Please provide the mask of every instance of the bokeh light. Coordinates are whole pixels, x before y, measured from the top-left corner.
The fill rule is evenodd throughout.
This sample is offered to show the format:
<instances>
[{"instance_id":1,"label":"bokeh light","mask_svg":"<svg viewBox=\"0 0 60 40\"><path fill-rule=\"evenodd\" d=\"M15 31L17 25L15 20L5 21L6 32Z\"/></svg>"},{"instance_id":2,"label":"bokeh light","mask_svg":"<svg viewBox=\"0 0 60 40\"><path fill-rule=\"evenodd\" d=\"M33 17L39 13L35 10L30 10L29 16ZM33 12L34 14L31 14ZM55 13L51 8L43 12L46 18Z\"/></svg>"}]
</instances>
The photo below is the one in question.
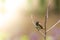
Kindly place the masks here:
<instances>
[{"instance_id":1,"label":"bokeh light","mask_svg":"<svg viewBox=\"0 0 60 40\"><path fill-rule=\"evenodd\" d=\"M53 36L55 40L58 38L59 38L60 34L60 29L56 27L54 28L53 29L51 35Z\"/></svg>"},{"instance_id":2,"label":"bokeh light","mask_svg":"<svg viewBox=\"0 0 60 40\"><path fill-rule=\"evenodd\" d=\"M29 37L26 35L24 35L20 37L20 40L29 40Z\"/></svg>"},{"instance_id":3,"label":"bokeh light","mask_svg":"<svg viewBox=\"0 0 60 40\"><path fill-rule=\"evenodd\" d=\"M9 34L7 33L0 32L0 40L6 40L9 36Z\"/></svg>"},{"instance_id":4,"label":"bokeh light","mask_svg":"<svg viewBox=\"0 0 60 40\"><path fill-rule=\"evenodd\" d=\"M54 40L52 36L48 36L47 35L46 40Z\"/></svg>"},{"instance_id":5,"label":"bokeh light","mask_svg":"<svg viewBox=\"0 0 60 40\"><path fill-rule=\"evenodd\" d=\"M54 28L53 32L51 32L55 34L55 36L59 36L60 32L60 29L58 28Z\"/></svg>"},{"instance_id":6,"label":"bokeh light","mask_svg":"<svg viewBox=\"0 0 60 40\"><path fill-rule=\"evenodd\" d=\"M35 32L33 33L31 33L30 36L30 40L38 40L39 38L38 34Z\"/></svg>"}]
</instances>

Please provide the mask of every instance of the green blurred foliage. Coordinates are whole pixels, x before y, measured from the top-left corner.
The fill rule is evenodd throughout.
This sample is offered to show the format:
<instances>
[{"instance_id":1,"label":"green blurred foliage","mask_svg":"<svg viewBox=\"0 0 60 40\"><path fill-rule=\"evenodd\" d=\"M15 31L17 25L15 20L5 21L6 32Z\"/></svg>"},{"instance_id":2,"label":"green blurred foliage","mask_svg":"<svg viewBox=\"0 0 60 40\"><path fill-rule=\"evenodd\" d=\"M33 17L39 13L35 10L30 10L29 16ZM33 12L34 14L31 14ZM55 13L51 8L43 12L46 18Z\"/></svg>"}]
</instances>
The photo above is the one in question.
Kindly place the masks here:
<instances>
[{"instance_id":1,"label":"green blurred foliage","mask_svg":"<svg viewBox=\"0 0 60 40\"><path fill-rule=\"evenodd\" d=\"M47 6L46 2L47 4L47 1L45 0L39 0L39 10L40 14L39 12L40 15L45 15Z\"/></svg>"},{"instance_id":2,"label":"green blurred foliage","mask_svg":"<svg viewBox=\"0 0 60 40\"><path fill-rule=\"evenodd\" d=\"M54 4L55 2L55 8L56 12L59 12L60 10L60 0L55 0Z\"/></svg>"},{"instance_id":3,"label":"green blurred foliage","mask_svg":"<svg viewBox=\"0 0 60 40\"><path fill-rule=\"evenodd\" d=\"M44 16L46 12L47 6L47 0L38 0L38 4L39 6L37 10L33 10L35 11L34 14L41 16ZM30 15L32 12L33 11L32 4L32 0L28 0L29 8L30 6L29 13Z\"/></svg>"},{"instance_id":4,"label":"green blurred foliage","mask_svg":"<svg viewBox=\"0 0 60 40\"><path fill-rule=\"evenodd\" d=\"M39 0L42 7L43 6L44 6L46 0Z\"/></svg>"}]
</instances>

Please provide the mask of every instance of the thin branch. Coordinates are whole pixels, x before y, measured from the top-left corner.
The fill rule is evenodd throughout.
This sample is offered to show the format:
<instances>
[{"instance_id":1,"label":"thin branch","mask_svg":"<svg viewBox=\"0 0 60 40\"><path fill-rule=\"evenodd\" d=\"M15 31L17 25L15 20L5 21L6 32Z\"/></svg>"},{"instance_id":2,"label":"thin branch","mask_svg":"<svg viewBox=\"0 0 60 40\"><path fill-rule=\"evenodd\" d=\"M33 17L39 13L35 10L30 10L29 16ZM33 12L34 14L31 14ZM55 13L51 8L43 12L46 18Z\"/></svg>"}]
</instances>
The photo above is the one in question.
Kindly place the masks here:
<instances>
[{"instance_id":1,"label":"thin branch","mask_svg":"<svg viewBox=\"0 0 60 40\"><path fill-rule=\"evenodd\" d=\"M47 15L45 15L45 21L44 25L45 29L45 33L44 40L46 40L46 29L47 19Z\"/></svg>"},{"instance_id":2,"label":"thin branch","mask_svg":"<svg viewBox=\"0 0 60 40\"><path fill-rule=\"evenodd\" d=\"M31 14L31 19L33 24L35 25L33 26L36 26L33 19L33 16Z\"/></svg>"},{"instance_id":3,"label":"thin branch","mask_svg":"<svg viewBox=\"0 0 60 40\"><path fill-rule=\"evenodd\" d=\"M48 21L48 9L49 5L47 8L47 12L46 17L47 19L46 20Z\"/></svg>"},{"instance_id":4,"label":"thin branch","mask_svg":"<svg viewBox=\"0 0 60 40\"><path fill-rule=\"evenodd\" d=\"M44 37L45 35L42 31L39 31Z\"/></svg>"},{"instance_id":5,"label":"thin branch","mask_svg":"<svg viewBox=\"0 0 60 40\"><path fill-rule=\"evenodd\" d=\"M45 29L45 34L44 39L46 40L46 36L47 32L46 34L46 29L48 18L48 6L47 8L47 12L45 16L45 21L44 25Z\"/></svg>"},{"instance_id":6,"label":"thin branch","mask_svg":"<svg viewBox=\"0 0 60 40\"><path fill-rule=\"evenodd\" d=\"M47 12L45 16L45 21L44 25L45 29L45 33L44 40L46 40L46 36L47 32L46 34L46 29L48 18L48 13L49 3L47 7Z\"/></svg>"},{"instance_id":7,"label":"thin branch","mask_svg":"<svg viewBox=\"0 0 60 40\"><path fill-rule=\"evenodd\" d=\"M47 32L54 28L59 22L60 24L60 20L58 21L50 28L45 32Z\"/></svg>"}]
</instances>

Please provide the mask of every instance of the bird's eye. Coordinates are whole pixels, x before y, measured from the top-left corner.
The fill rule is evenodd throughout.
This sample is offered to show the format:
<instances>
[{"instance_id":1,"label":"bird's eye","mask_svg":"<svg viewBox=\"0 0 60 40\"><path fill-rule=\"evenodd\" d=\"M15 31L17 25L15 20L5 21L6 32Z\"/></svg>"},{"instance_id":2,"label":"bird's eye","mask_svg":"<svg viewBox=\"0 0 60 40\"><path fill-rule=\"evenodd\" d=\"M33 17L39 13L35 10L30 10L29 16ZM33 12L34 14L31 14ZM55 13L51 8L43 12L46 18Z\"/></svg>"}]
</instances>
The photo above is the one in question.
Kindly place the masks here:
<instances>
[{"instance_id":1,"label":"bird's eye","mask_svg":"<svg viewBox=\"0 0 60 40\"><path fill-rule=\"evenodd\" d=\"M36 22L36 26L39 26L39 22Z\"/></svg>"}]
</instances>

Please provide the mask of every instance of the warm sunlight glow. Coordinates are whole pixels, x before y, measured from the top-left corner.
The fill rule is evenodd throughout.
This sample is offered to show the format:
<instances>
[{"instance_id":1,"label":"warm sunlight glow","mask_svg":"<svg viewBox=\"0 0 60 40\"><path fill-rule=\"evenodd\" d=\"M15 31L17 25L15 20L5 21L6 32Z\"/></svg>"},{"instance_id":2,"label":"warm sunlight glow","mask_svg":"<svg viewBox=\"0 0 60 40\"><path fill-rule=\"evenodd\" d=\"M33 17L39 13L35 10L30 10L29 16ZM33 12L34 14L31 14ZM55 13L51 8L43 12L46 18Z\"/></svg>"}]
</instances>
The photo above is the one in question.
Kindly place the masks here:
<instances>
[{"instance_id":1,"label":"warm sunlight glow","mask_svg":"<svg viewBox=\"0 0 60 40\"><path fill-rule=\"evenodd\" d=\"M0 32L8 32L12 34L12 35L15 34L13 35L17 34L16 35L20 32L23 31L23 26L21 26L23 22L24 16L23 14L26 12L24 11L27 7L27 0L5 0L4 4L1 0L0 1ZM20 26L20 24L21 24L21 25Z\"/></svg>"},{"instance_id":2,"label":"warm sunlight glow","mask_svg":"<svg viewBox=\"0 0 60 40\"><path fill-rule=\"evenodd\" d=\"M0 31L2 27L3 28L7 26L5 25L10 25L6 23L9 22L11 20L14 20L16 18L22 16L23 13L21 12L18 14L17 10L20 8L20 11L26 7L27 3L27 1L25 0L5 0L5 2L3 4L2 0L0 0ZM19 15L20 13L20 16L17 15ZM14 19L13 19L13 18L14 18Z\"/></svg>"}]
</instances>

